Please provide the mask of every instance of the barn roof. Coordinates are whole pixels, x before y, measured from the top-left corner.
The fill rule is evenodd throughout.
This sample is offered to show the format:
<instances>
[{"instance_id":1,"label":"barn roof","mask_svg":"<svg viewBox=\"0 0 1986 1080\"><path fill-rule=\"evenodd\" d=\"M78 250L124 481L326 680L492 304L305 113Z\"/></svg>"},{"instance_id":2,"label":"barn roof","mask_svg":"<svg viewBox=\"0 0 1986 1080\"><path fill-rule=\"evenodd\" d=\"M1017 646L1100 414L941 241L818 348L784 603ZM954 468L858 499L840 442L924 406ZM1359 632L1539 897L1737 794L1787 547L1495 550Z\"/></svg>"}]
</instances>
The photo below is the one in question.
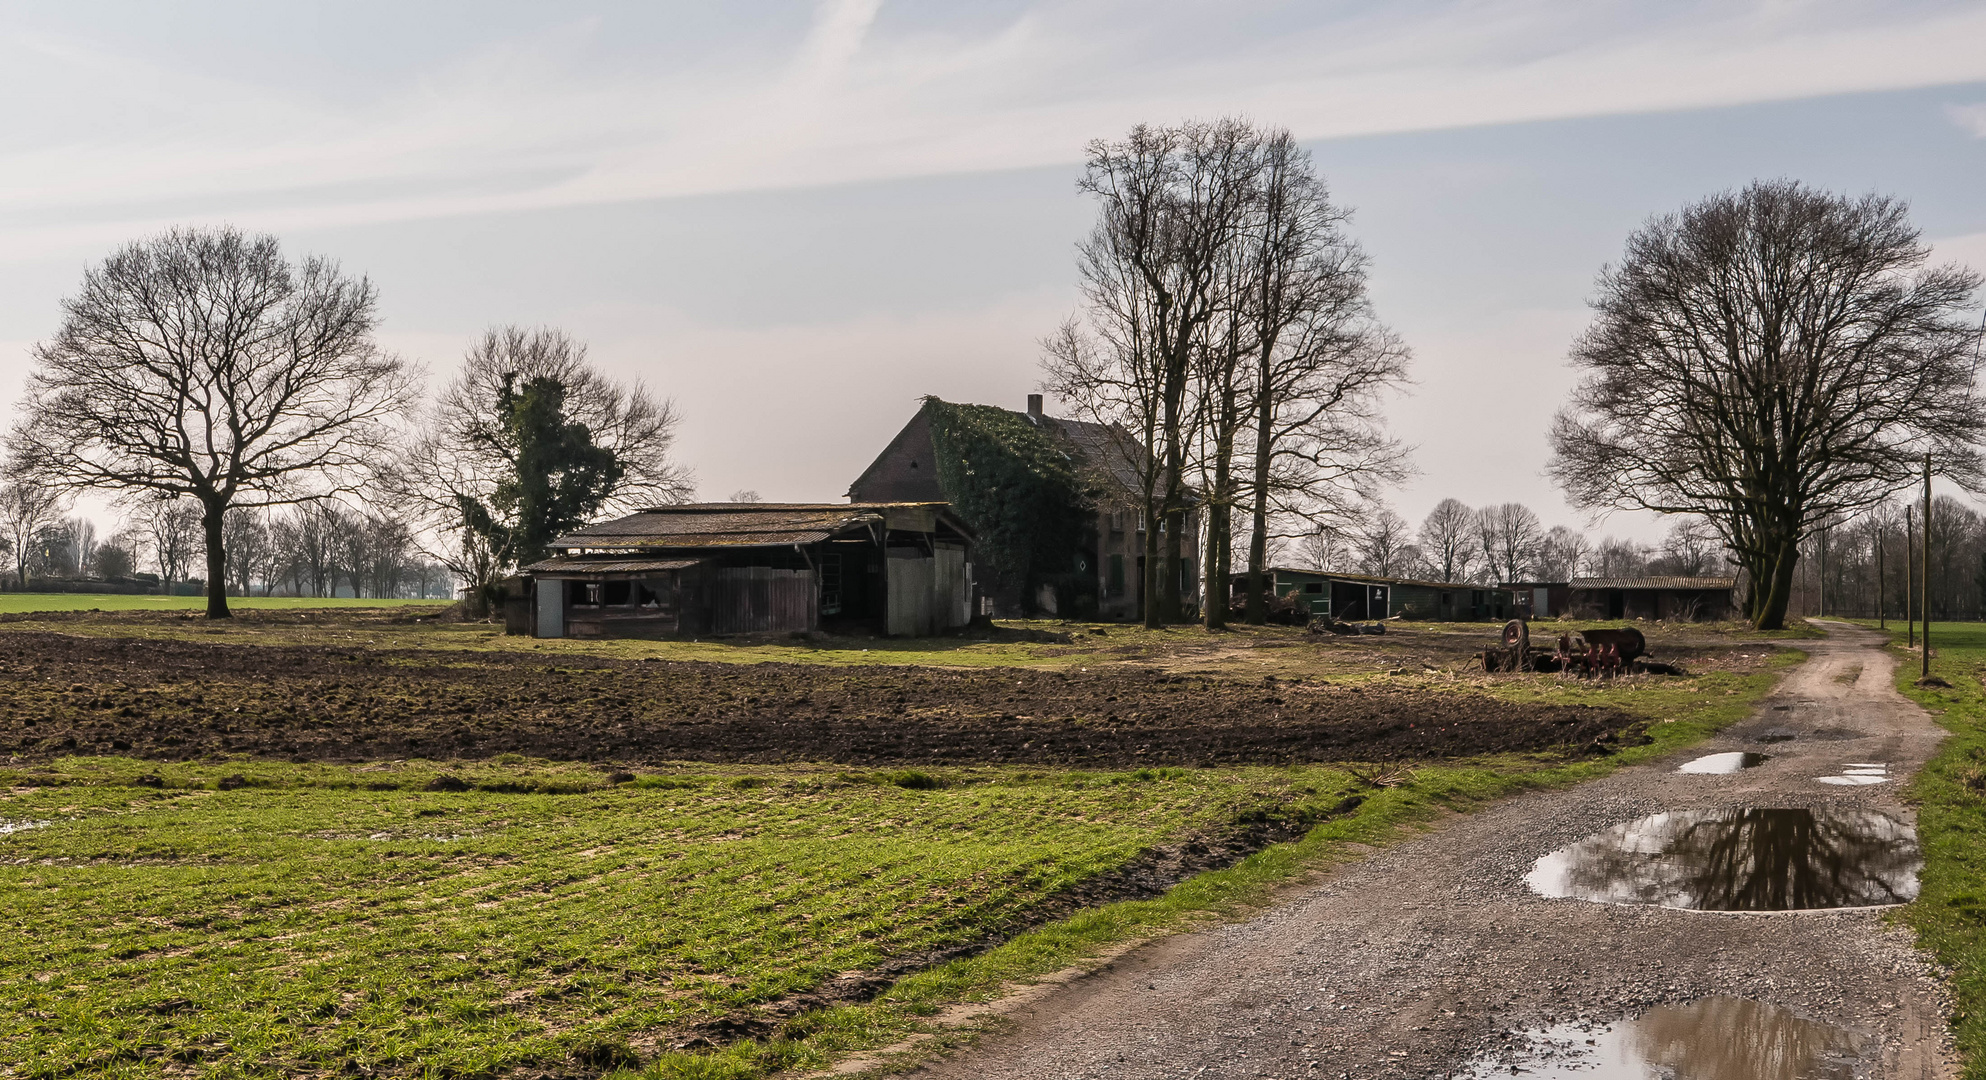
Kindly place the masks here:
<instances>
[{"instance_id":1,"label":"barn roof","mask_svg":"<svg viewBox=\"0 0 1986 1080\"><path fill-rule=\"evenodd\" d=\"M644 573L682 570L702 564L708 560L696 558L634 558L611 556L556 556L521 568L521 572L543 574L564 572L585 573Z\"/></svg>"},{"instance_id":2,"label":"barn roof","mask_svg":"<svg viewBox=\"0 0 1986 1080\"><path fill-rule=\"evenodd\" d=\"M943 503L863 503L847 504L705 503L656 507L573 531L551 542L554 549L605 548L701 548L785 546L815 543L848 533L867 532L870 527L886 528L905 513L942 516L947 525L963 533Z\"/></svg>"},{"instance_id":3,"label":"barn roof","mask_svg":"<svg viewBox=\"0 0 1986 1080\"><path fill-rule=\"evenodd\" d=\"M1707 577L1655 576L1634 578L1627 577L1574 579L1569 586L1576 590L1703 590L1718 591L1734 589L1737 583L1736 577Z\"/></svg>"}]
</instances>

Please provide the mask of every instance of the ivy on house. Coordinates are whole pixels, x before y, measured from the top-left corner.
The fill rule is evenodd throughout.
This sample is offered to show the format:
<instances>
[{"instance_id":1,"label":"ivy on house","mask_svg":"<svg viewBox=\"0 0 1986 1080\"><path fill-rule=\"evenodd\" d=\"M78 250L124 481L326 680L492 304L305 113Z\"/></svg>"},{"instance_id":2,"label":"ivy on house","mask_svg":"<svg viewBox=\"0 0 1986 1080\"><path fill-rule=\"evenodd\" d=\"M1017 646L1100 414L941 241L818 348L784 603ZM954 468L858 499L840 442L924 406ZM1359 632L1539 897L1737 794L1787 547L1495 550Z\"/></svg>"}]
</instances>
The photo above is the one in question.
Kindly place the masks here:
<instances>
[{"instance_id":1,"label":"ivy on house","mask_svg":"<svg viewBox=\"0 0 1986 1080\"><path fill-rule=\"evenodd\" d=\"M1073 613L1094 602L1095 576L1081 560L1088 532L1093 528L1093 499L1075 463L1053 437L1020 414L993 406L948 403L928 396L923 403L931 432L939 483L956 513L977 533L976 558L987 592L1008 597L1025 611L1034 611L1036 593L1043 584L1055 588L1060 612Z\"/></svg>"}]
</instances>

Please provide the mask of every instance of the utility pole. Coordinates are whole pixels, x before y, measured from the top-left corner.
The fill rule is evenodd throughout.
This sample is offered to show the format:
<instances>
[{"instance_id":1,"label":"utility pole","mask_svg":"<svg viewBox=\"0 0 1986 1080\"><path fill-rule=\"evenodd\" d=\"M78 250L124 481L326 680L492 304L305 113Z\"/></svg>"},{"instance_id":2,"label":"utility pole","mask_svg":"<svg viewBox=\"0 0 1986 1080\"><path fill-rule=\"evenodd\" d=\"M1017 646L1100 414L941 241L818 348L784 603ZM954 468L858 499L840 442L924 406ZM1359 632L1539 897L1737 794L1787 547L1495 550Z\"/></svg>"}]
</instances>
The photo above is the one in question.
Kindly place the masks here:
<instances>
[{"instance_id":1,"label":"utility pole","mask_svg":"<svg viewBox=\"0 0 1986 1080\"><path fill-rule=\"evenodd\" d=\"M1915 546L1913 520L1913 508L1906 502L1905 509L1906 525L1904 610L1907 626L1907 646L1915 648L1915 619L1913 611L1914 586L1913 569L1915 557Z\"/></svg>"},{"instance_id":2,"label":"utility pole","mask_svg":"<svg viewBox=\"0 0 1986 1080\"><path fill-rule=\"evenodd\" d=\"M1924 620L1922 639L1921 670L1920 678L1928 678L1930 674L1931 645L1929 639L1929 570L1931 551L1930 544L1932 519L1931 456L1927 451L1924 462L1924 532L1922 559L1922 587L1921 606Z\"/></svg>"},{"instance_id":3,"label":"utility pole","mask_svg":"<svg viewBox=\"0 0 1986 1080\"><path fill-rule=\"evenodd\" d=\"M1880 517L1871 522L1876 526L1872 531L1875 538L1874 546L1877 565L1876 597L1880 628L1886 629L1886 579L1884 571L1884 548L1886 539Z\"/></svg>"}]
</instances>

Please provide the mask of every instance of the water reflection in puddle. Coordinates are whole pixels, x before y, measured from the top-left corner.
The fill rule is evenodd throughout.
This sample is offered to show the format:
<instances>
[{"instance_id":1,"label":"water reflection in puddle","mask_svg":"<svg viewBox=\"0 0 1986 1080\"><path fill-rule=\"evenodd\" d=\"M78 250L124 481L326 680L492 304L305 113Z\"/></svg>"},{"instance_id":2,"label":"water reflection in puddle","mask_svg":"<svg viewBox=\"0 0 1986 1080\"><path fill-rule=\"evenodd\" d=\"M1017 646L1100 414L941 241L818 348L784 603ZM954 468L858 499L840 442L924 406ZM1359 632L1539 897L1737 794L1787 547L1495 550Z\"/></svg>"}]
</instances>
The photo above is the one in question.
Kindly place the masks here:
<instances>
[{"instance_id":1,"label":"water reflection in puddle","mask_svg":"<svg viewBox=\"0 0 1986 1080\"><path fill-rule=\"evenodd\" d=\"M1887 765L1880 763L1848 763L1843 766L1840 774L1818 777L1818 782L1837 786L1865 786L1886 783L1890 779L1887 772Z\"/></svg>"},{"instance_id":2,"label":"water reflection in puddle","mask_svg":"<svg viewBox=\"0 0 1986 1080\"><path fill-rule=\"evenodd\" d=\"M1845 809L1738 809L1662 813L1620 824L1539 859L1525 880L1532 890L1547 897L1721 911L1770 911L1871 906L1906 902L1916 897L1922 861L1911 826L1876 811Z\"/></svg>"},{"instance_id":3,"label":"water reflection in puddle","mask_svg":"<svg viewBox=\"0 0 1986 1080\"><path fill-rule=\"evenodd\" d=\"M1518 1045L1477 1061L1462 1075L1477 1080L1500 1076L1597 1080L1851 1080L1863 1041L1847 1030L1803 1019L1786 1009L1744 998L1710 998L1682 1005L1660 1006L1632 1020L1602 1025L1561 1025L1524 1032Z\"/></svg>"},{"instance_id":4,"label":"water reflection in puddle","mask_svg":"<svg viewBox=\"0 0 1986 1080\"><path fill-rule=\"evenodd\" d=\"M1727 752L1706 755L1684 763L1677 768L1678 773L1720 775L1733 773L1760 765L1769 759L1769 755L1753 752Z\"/></svg>"}]
</instances>

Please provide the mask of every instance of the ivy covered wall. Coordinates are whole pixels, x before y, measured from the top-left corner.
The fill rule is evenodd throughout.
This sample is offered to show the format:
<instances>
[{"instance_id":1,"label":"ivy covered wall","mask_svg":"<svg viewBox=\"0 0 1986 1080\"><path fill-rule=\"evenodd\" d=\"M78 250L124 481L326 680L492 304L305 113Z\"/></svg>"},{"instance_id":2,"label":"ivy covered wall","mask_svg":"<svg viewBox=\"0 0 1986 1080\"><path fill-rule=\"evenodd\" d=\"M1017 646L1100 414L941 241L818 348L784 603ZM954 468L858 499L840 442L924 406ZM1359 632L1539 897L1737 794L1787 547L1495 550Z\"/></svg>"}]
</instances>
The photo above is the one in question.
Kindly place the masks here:
<instances>
[{"instance_id":1,"label":"ivy covered wall","mask_svg":"<svg viewBox=\"0 0 1986 1080\"><path fill-rule=\"evenodd\" d=\"M976 558L982 591L1028 614L1036 611L1036 594L1043 584L1055 589L1059 613L1086 616L1096 609L1096 575L1084 561L1095 548L1093 499L1076 464L1054 438L1023 415L999 407L949 403L927 396L923 407L929 422L939 482L955 512L977 533Z\"/></svg>"}]
</instances>

